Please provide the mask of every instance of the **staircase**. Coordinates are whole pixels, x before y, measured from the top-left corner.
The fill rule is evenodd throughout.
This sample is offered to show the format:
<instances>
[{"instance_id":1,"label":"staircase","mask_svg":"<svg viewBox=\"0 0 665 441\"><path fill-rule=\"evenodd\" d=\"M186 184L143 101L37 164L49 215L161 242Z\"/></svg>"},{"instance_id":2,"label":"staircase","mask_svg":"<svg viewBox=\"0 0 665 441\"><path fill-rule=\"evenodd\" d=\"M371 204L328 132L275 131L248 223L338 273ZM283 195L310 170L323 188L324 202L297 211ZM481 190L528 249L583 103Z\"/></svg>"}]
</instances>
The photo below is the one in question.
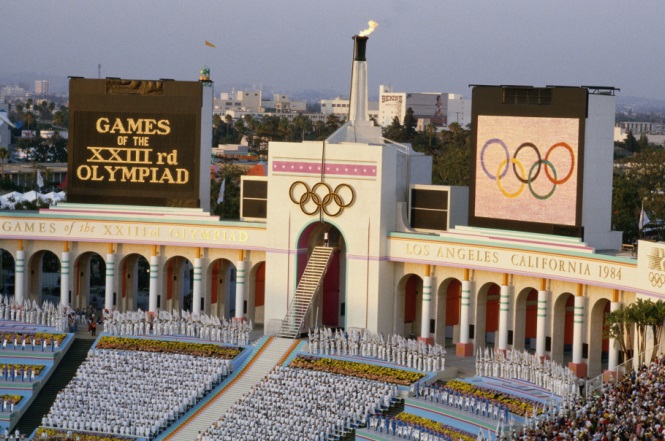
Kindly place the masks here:
<instances>
[{"instance_id":1,"label":"staircase","mask_svg":"<svg viewBox=\"0 0 665 441\"><path fill-rule=\"evenodd\" d=\"M282 358L286 357L294 345L294 341L272 337L265 345L249 364L238 375L232 382L200 410L167 436L159 439L172 440L195 440L199 431L203 432L214 423L243 395L262 380Z\"/></svg>"},{"instance_id":2,"label":"staircase","mask_svg":"<svg viewBox=\"0 0 665 441\"><path fill-rule=\"evenodd\" d=\"M41 425L42 417L47 414L54 402L57 395L71 380L75 375L78 368L86 358L89 350L96 341L93 339L75 339L71 346L52 374L49 380L42 388L30 406L15 426L20 432L30 434Z\"/></svg>"},{"instance_id":3,"label":"staircase","mask_svg":"<svg viewBox=\"0 0 665 441\"><path fill-rule=\"evenodd\" d=\"M326 272L331 259L333 247L315 247L310 257L286 316L281 325L278 336L283 338L294 339L298 337L306 315L311 305L313 298L321 287Z\"/></svg>"}]
</instances>

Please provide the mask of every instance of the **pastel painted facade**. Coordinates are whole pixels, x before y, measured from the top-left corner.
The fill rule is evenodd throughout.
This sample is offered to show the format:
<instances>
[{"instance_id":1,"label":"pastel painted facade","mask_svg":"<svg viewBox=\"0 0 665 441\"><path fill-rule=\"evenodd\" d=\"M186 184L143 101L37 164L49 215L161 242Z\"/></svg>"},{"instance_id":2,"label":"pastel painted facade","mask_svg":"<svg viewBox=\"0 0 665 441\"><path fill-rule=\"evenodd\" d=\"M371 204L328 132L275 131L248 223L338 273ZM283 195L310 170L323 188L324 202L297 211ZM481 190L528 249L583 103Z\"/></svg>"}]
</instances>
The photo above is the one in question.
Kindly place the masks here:
<instances>
[{"instance_id":1,"label":"pastel painted facade","mask_svg":"<svg viewBox=\"0 0 665 441\"><path fill-rule=\"evenodd\" d=\"M431 159L406 146L383 141L380 130L367 119L365 60L355 60L350 120L325 142L270 143L266 177L245 178L266 184L265 218L235 221L220 220L203 209L61 203L57 207L37 212L0 212L0 246L14 261L2 265L15 271L13 293L16 299L45 299L43 265L45 254L52 253L59 262L59 302L81 308L91 303L91 278L96 277L93 262L103 261L103 299L105 309L132 310L140 306L139 297L146 295L148 311L185 307L189 295L191 311L263 323L266 334L276 334L288 311L313 248L328 245L333 251L327 272L309 308L301 331L314 326L367 329L385 334L396 333L445 344L446 338L456 345L458 355L469 356L487 344L499 349L533 349L536 354L560 362L570 358L572 368L581 376L595 376L619 363L618 349L602 336L604 313L642 297L665 298L665 244L640 242L636 256L601 253L580 238L460 225L441 231L420 231L412 227L409 208L411 190L431 187ZM595 193L592 184L585 196L594 211L610 209L605 194ZM611 158L612 125L596 130L592 124L586 136L609 139L608 151ZM589 167L608 167L611 176L611 162L590 155Z\"/></svg>"}]
</instances>

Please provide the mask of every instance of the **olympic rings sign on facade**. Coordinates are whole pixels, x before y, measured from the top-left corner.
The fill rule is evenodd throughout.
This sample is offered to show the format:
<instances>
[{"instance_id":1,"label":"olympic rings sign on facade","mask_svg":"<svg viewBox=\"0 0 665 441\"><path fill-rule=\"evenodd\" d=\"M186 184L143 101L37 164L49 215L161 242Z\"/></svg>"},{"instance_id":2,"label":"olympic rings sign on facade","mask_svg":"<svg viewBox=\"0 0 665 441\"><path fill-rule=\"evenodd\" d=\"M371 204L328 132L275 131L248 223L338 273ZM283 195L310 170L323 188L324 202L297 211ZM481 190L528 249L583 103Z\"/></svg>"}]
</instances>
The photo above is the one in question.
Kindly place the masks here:
<instances>
[{"instance_id":1,"label":"olympic rings sign on facade","mask_svg":"<svg viewBox=\"0 0 665 441\"><path fill-rule=\"evenodd\" d=\"M484 143L480 153L480 162L483 171L488 178L497 182L497 186L503 195L509 198L517 198L528 185L529 190L534 197L541 200L549 199L555 192L557 185L565 184L572 177L575 167L575 154L572 147L564 142L555 143L549 149L543 159L539 148L530 142L524 142L517 148L511 158L507 145L501 139L493 138ZM566 174L561 174L561 178L550 158L553 152L558 148L562 148L570 154L570 167ZM485 160L487 149L494 145L500 145L505 155L505 159L501 161L496 170L489 170ZM544 176L552 184L552 188L547 194L538 194L534 189L532 184L540 177L544 168ZM513 192L507 192L502 183L510 168L520 184L519 188ZM537 159L533 164L526 168L518 158L518 154L524 149L529 149L535 152Z\"/></svg>"},{"instance_id":2,"label":"olympic rings sign on facade","mask_svg":"<svg viewBox=\"0 0 665 441\"><path fill-rule=\"evenodd\" d=\"M342 213L343 209L351 206L355 200L355 193L352 187L344 183L337 185L334 190L330 185L324 182L318 182L310 189L307 183L300 181L296 181L290 186L289 195L292 202L299 205L303 213L310 215L316 215L322 210L327 216L336 217ZM344 188L351 194L346 202L342 196L342 192ZM311 210L306 209L310 202L314 204L314 208ZM299 193L299 197L294 195Z\"/></svg>"},{"instance_id":3,"label":"olympic rings sign on facade","mask_svg":"<svg viewBox=\"0 0 665 441\"><path fill-rule=\"evenodd\" d=\"M661 288L664 284L665 286L665 274L662 274L651 272L649 274L649 280L653 287Z\"/></svg>"}]
</instances>

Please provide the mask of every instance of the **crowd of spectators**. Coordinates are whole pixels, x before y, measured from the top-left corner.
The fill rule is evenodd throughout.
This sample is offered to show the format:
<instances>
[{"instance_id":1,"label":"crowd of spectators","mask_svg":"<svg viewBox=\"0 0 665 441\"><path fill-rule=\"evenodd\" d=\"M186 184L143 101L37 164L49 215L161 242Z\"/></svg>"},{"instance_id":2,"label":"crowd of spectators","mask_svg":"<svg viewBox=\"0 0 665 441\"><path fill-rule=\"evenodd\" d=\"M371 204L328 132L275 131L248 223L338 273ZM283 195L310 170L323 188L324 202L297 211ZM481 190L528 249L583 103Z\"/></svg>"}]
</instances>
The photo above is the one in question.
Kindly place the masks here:
<instances>
[{"instance_id":1,"label":"crowd of spectators","mask_svg":"<svg viewBox=\"0 0 665 441\"><path fill-rule=\"evenodd\" d=\"M549 414L530 420L522 431L505 436L511 440L530 441L553 440L628 441L665 440L665 358L661 357L643 365L640 369L622 377L618 382L610 382L605 384L598 395L586 401L581 397L574 406L564 406L555 414Z\"/></svg>"}]
</instances>

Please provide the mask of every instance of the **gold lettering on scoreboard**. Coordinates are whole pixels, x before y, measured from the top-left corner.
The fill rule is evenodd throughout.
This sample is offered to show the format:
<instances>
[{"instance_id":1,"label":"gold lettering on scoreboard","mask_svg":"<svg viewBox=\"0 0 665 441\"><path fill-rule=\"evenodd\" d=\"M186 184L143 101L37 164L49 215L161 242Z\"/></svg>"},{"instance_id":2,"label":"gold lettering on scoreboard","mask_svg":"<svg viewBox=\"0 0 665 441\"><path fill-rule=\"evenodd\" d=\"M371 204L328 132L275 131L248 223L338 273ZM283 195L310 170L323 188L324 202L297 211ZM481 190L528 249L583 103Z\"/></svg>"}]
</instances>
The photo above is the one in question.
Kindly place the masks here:
<instances>
[{"instance_id":1,"label":"gold lettering on scoreboard","mask_svg":"<svg viewBox=\"0 0 665 441\"><path fill-rule=\"evenodd\" d=\"M168 136L171 132L171 121L167 119L135 118L118 118L100 117L96 119L95 128L97 133L116 135L115 140L116 146L87 146L87 154L84 164L79 165L76 169L76 176L81 181L104 182L123 182L183 185L190 182L190 173L188 169L179 167L178 149L157 152L150 148L152 136Z\"/></svg>"}]
</instances>

